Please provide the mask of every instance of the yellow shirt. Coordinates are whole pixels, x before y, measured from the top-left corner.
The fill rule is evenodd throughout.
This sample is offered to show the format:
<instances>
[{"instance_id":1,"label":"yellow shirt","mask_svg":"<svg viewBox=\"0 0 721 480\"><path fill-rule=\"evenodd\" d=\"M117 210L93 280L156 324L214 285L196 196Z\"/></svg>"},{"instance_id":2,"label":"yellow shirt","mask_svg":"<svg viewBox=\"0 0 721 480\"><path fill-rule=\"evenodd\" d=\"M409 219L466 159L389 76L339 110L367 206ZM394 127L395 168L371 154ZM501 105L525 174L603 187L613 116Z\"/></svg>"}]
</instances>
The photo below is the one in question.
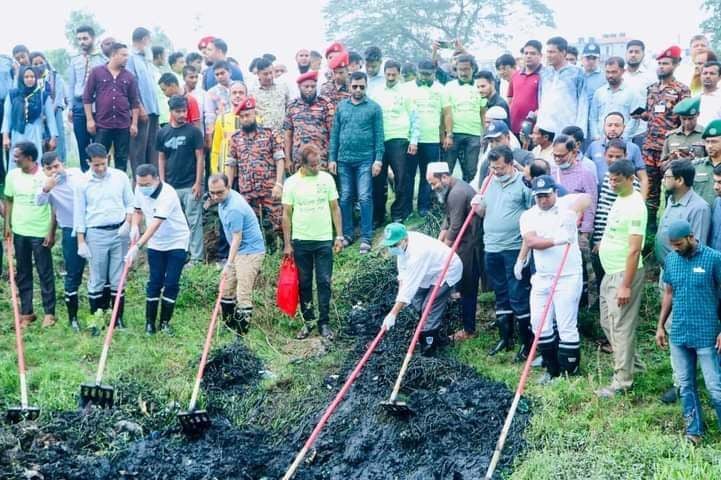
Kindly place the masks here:
<instances>
[{"instance_id":1,"label":"yellow shirt","mask_svg":"<svg viewBox=\"0 0 721 480\"><path fill-rule=\"evenodd\" d=\"M229 144L231 136L240 129L237 116L231 112L217 117L213 131L211 150L210 166L211 174L220 173L224 171L225 163L229 155Z\"/></svg>"}]
</instances>

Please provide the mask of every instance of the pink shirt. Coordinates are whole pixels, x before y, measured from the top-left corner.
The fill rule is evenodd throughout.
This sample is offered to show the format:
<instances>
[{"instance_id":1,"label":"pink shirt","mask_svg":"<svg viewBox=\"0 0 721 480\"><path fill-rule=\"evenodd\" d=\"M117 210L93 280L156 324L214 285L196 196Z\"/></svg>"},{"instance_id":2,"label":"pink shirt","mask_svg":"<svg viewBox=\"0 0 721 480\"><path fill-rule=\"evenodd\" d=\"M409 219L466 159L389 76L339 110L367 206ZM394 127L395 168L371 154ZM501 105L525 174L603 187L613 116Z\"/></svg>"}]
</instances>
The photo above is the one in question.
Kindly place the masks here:
<instances>
[{"instance_id":1,"label":"pink shirt","mask_svg":"<svg viewBox=\"0 0 721 480\"><path fill-rule=\"evenodd\" d=\"M513 133L518 134L522 124L529 112L538 110L539 103L538 96L538 89L540 81L539 71L540 67L530 74L524 71L514 73L510 81L508 89L508 97L512 99L510 107L510 115L511 129Z\"/></svg>"}]
</instances>

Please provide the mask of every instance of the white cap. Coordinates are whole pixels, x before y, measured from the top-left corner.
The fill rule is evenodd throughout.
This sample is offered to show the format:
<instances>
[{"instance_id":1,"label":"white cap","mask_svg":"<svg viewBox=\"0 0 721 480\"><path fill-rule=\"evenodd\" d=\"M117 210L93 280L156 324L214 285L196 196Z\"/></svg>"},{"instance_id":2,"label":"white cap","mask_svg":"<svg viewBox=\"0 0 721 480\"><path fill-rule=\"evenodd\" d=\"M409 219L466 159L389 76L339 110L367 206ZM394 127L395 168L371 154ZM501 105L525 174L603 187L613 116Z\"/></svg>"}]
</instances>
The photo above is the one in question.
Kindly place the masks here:
<instances>
[{"instance_id":1,"label":"white cap","mask_svg":"<svg viewBox=\"0 0 721 480\"><path fill-rule=\"evenodd\" d=\"M444 174L442 173L448 174L450 173L447 162L430 162L427 166L427 175Z\"/></svg>"},{"instance_id":2,"label":"white cap","mask_svg":"<svg viewBox=\"0 0 721 480\"><path fill-rule=\"evenodd\" d=\"M502 107L498 106L493 106L487 110L486 114L486 118L490 119L501 120L505 120L509 117L506 112Z\"/></svg>"}]
</instances>

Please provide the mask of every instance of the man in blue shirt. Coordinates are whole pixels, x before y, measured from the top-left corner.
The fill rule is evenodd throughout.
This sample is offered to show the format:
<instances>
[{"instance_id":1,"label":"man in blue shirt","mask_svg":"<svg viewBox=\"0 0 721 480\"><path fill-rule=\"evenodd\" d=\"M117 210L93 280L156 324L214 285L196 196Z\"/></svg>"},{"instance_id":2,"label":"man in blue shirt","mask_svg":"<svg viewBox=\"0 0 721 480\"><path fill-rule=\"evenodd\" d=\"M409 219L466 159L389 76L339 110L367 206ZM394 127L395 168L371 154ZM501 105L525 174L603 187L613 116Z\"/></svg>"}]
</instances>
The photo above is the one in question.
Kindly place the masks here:
<instances>
[{"instance_id":1,"label":"man in blue shirt","mask_svg":"<svg viewBox=\"0 0 721 480\"><path fill-rule=\"evenodd\" d=\"M157 79L159 72L152 62L153 58L151 47L151 36L149 31L141 26L132 31L132 51L125 68L136 77L140 100L139 117L137 130L138 134L130 139L129 155L133 172L135 172L137 166L146 163L151 163L157 165L157 151L155 147L156 139L159 123L159 106L157 92Z\"/></svg>"},{"instance_id":2,"label":"man in blue shirt","mask_svg":"<svg viewBox=\"0 0 721 480\"><path fill-rule=\"evenodd\" d=\"M220 221L226 237L230 243L229 255L221 273L225 276L225 287L222 293L221 303L223 318L227 325L237 333L242 334L247 332L253 309L251 297L253 286L262 265L265 253L265 246L257 217L247 202L240 193L230 188L229 179L225 174L214 174L208 178L208 192L211 204L217 204Z\"/></svg>"},{"instance_id":3,"label":"man in blue shirt","mask_svg":"<svg viewBox=\"0 0 721 480\"><path fill-rule=\"evenodd\" d=\"M591 99L589 118L589 137L593 140L599 140L603 138L604 121L607 115L612 112L618 112L623 115L625 125L630 122L639 123L631 119L631 114L639 108L645 108L646 98L631 86L626 84L623 78L625 62L621 57L611 57L605 61L605 74L607 83L596 90ZM637 134L630 128L625 128L623 134L623 139L631 139Z\"/></svg>"},{"instance_id":4,"label":"man in blue shirt","mask_svg":"<svg viewBox=\"0 0 721 480\"><path fill-rule=\"evenodd\" d=\"M718 317L719 291L721 287L721 253L699 244L692 232L691 226L687 221L680 219L670 224L668 232L673 251L666 257L663 279L665 287L656 334L657 345L663 349L670 343L672 365L680 385L680 396L686 428L686 438L694 445L700 443L703 427L700 401L696 384L696 365L700 363L705 383L720 426L721 421L721 324ZM673 308L674 313L669 342L666 335L665 324Z\"/></svg>"},{"instance_id":5,"label":"man in blue shirt","mask_svg":"<svg viewBox=\"0 0 721 480\"><path fill-rule=\"evenodd\" d=\"M353 212L353 193L355 190L360 206L361 226L360 253L365 254L370 252L373 232L372 169L373 162L382 162L384 150L384 137L383 114L380 106L366 96L367 76L362 72L354 72L351 76L351 97L341 101L338 105L331 132L328 169L330 173L340 175L340 202L342 217L344 247L352 243L354 231Z\"/></svg>"},{"instance_id":6,"label":"man in blue shirt","mask_svg":"<svg viewBox=\"0 0 721 480\"><path fill-rule=\"evenodd\" d=\"M226 42L220 38L216 38L207 43L205 52L209 67L221 61L227 61L227 55L228 47ZM209 90L218 83L213 68L207 68L203 74L203 90L207 92ZM242 82L244 81L243 75L238 66L232 63L228 62L230 76L230 80Z\"/></svg>"},{"instance_id":7,"label":"man in blue shirt","mask_svg":"<svg viewBox=\"0 0 721 480\"><path fill-rule=\"evenodd\" d=\"M590 106L594 94L605 82L604 74L599 66L600 48L598 44L591 42L584 46L582 54L582 63L584 74L584 90L587 100L587 106ZM586 138L591 139L588 127L585 128ZM586 142L585 148L588 144Z\"/></svg>"},{"instance_id":8,"label":"man in blue shirt","mask_svg":"<svg viewBox=\"0 0 721 480\"><path fill-rule=\"evenodd\" d=\"M78 245L78 255L88 261L89 265L88 293L91 315L100 309L111 307L119 295L119 306L116 324L118 328L124 328L123 319L124 293L118 291L121 273L124 267L124 258L128 249L131 218L133 211L133 194L129 179L124 172L108 166L108 155L104 145L92 142L87 149L90 165L87 182L74 190L74 224ZM111 305L105 304L104 291L106 284L110 284L110 293Z\"/></svg>"}]
</instances>

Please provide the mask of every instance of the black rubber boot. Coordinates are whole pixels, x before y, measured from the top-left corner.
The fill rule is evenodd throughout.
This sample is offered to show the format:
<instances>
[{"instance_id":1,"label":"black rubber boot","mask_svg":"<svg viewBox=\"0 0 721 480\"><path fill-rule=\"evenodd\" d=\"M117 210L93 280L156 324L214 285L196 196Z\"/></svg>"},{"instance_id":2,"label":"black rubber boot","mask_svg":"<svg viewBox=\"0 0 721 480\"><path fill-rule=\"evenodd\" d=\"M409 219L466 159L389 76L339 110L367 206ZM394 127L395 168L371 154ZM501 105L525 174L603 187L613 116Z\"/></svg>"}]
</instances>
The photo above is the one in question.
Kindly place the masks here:
<instances>
[{"instance_id":1,"label":"black rubber boot","mask_svg":"<svg viewBox=\"0 0 721 480\"><path fill-rule=\"evenodd\" d=\"M156 297L156 299L146 300L146 318L145 331L147 335L154 335L156 332L156 321L159 305L159 301Z\"/></svg>"},{"instance_id":2,"label":"black rubber boot","mask_svg":"<svg viewBox=\"0 0 721 480\"><path fill-rule=\"evenodd\" d=\"M504 350L509 351L513 348L513 326L510 315L501 315L495 320L499 330L500 338L499 342L488 352L488 356L493 356Z\"/></svg>"},{"instance_id":3,"label":"black rubber boot","mask_svg":"<svg viewBox=\"0 0 721 480\"><path fill-rule=\"evenodd\" d=\"M543 359L543 363L550 376L554 378L560 376L560 369L558 353L558 348L556 342L551 343L539 343L538 349Z\"/></svg>"},{"instance_id":4,"label":"black rubber boot","mask_svg":"<svg viewBox=\"0 0 721 480\"><path fill-rule=\"evenodd\" d=\"M242 335L248 332L250 323L250 319L252 315L252 307L237 307L234 312L234 323L236 330L239 335Z\"/></svg>"},{"instance_id":5,"label":"black rubber boot","mask_svg":"<svg viewBox=\"0 0 721 480\"><path fill-rule=\"evenodd\" d=\"M91 292L88 292L88 297L90 312L93 316L98 310L102 309L102 297L92 298L97 295L101 295L100 292L95 293Z\"/></svg>"},{"instance_id":6,"label":"black rubber boot","mask_svg":"<svg viewBox=\"0 0 721 480\"><path fill-rule=\"evenodd\" d=\"M421 332L420 338L421 356L432 356L436 351L438 347L438 330L430 330L426 332Z\"/></svg>"},{"instance_id":7,"label":"black rubber boot","mask_svg":"<svg viewBox=\"0 0 721 480\"><path fill-rule=\"evenodd\" d=\"M124 306L124 295L121 294L120 296L115 292L111 292L111 297L110 295L111 303L110 302L111 313L115 306L116 298L117 296L119 302L116 320L116 325L115 323L117 329L124 330L126 327L123 320Z\"/></svg>"},{"instance_id":8,"label":"black rubber boot","mask_svg":"<svg viewBox=\"0 0 721 480\"><path fill-rule=\"evenodd\" d=\"M580 348L571 348L559 346L558 351L558 361L561 374L567 374L571 376L579 374L580 370Z\"/></svg>"},{"instance_id":9,"label":"black rubber boot","mask_svg":"<svg viewBox=\"0 0 721 480\"><path fill-rule=\"evenodd\" d=\"M113 301L113 293L109 284L106 284L102 292L102 297L100 298L99 305L100 309L105 310L112 309L114 304Z\"/></svg>"},{"instance_id":10,"label":"black rubber boot","mask_svg":"<svg viewBox=\"0 0 721 480\"><path fill-rule=\"evenodd\" d=\"M221 307L222 317L225 324L231 329L235 330L235 320L234 315L235 307L236 303L234 299L222 298L221 301Z\"/></svg>"},{"instance_id":11,"label":"black rubber boot","mask_svg":"<svg viewBox=\"0 0 721 480\"><path fill-rule=\"evenodd\" d=\"M162 300L160 315L160 322L159 327L162 332L169 335L173 333L172 332L170 326L170 321L172 317L174 311L175 303L166 299Z\"/></svg>"},{"instance_id":12,"label":"black rubber boot","mask_svg":"<svg viewBox=\"0 0 721 480\"><path fill-rule=\"evenodd\" d=\"M80 328L77 317L78 307L78 297L77 292L72 295L65 295L65 302L68 313L68 317L70 326L72 330L76 333L80 331Z\"/></svg>"},{"instance_id":13,"label":"black rubber boot","mask_svg":"<svg viewBox=\"0 0 721 480\"><path fill-rule=\"evenodd\" d=\"M521 345L519 350L514 358L514 362L517 363L524 362L528 357L534 338L530 323L530 317L520 319L516 319L519 337Z\"/></svg>"}]
</instances>

